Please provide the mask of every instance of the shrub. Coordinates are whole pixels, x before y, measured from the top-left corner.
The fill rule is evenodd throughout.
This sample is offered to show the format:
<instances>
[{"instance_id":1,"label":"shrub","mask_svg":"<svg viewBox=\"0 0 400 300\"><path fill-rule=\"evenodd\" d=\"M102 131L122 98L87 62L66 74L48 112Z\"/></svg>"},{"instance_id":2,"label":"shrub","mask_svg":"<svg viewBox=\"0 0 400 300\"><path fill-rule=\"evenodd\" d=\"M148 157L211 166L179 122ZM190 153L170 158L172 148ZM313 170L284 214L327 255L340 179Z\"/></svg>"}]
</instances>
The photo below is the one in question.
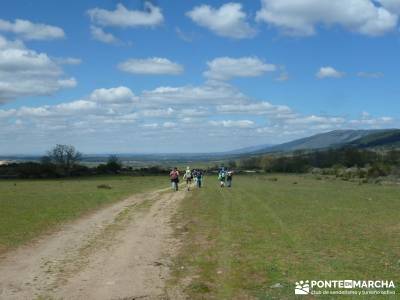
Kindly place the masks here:
<instances>
[{"instance_id":1,"label":"shrub","mask_svg":"<svg viewBox=\"0 0 400 300\"><path fill-rule=\"evenodd\" d=\"M370 178L375 178L389 175L390 173L390 167L386 165L379 163L375 163L368 169L367 173L367 177Z\"/></svg>"}]
</instances>

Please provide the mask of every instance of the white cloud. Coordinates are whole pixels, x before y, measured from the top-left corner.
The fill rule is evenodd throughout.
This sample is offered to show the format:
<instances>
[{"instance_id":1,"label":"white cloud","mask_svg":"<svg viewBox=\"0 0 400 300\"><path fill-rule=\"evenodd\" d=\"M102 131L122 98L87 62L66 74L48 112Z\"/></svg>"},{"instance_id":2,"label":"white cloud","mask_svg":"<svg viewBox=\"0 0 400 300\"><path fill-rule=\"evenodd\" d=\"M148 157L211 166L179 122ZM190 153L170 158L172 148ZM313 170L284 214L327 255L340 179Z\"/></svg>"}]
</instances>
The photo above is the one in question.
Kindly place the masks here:
<instances>
[{"instance_id":1,"label":"white cloud","mask_svg":"<svg viewBox=\"0 0 400 300\"><path fill-rule=\"evenodd\" d=\"M58 27L39 23L33 23L27 20L16 19L14 22L15 23L0 19L0 31L6 32L10 32L15 34L22 39L27 40L50 40L64 38L65 36L64 30Z\"/></svg>"},{"instance_id":2,"label":"white cloud","mask_svg":"<svg viewBox=\"0 0 400 300\"><path fill-rule=\"evenodd\" d=\"M268 115L274 118L289 118L294 115L294 111L287 106L281 105L274 105L268 102L248 102L250 103L239 104L231 105L233 104L218 105L216 108L218 113L227 114L241 114L262 115Z\"/></svg>"},{"instance_id":3,"label":"white cloud","mask_svg":"<svg viewBox=\"0 0 400 300\"><path fill-rule=\"evenodd\" d=\"M340 78L344 76L345 74L342 72L338 71L334 68L330 66L325 66L327 67L321 67L317 73L316 72L316 77L320 79L329 78Z\"/></svg>"},{"instance_id":4,"label":"white cloud","mask_svg":"<svg viewBox=\"0 0 400 300\"><path fill-rule=\"evenodd\" d=\"M177 124L174 122L164 122L163 125L164 128L173 128L177 127Z\"/></svg>"},{"instance_id":5,"label":"white cloud","mask_svg":"<svg viewBox=\"0 0 400 300\"><path fill-rule=\"evenodd\" d=\"M384 77L384 73L380 72L361 72L357 73L358 78L359 77L366 78L371 78L376 79Z\"/></svg>"},{"instance_id":6,"label":"white cloud","mask_svg":"<svg viewBox=\"0 0 400 300\"><path fill-rule=\"evenodd\" d=\"M118 115L117 117L109 118L104 119L104 123L109 124L123 125L124 126L127 124L131 124L136 123L138 117L136 113L127 113L129 114Z\"/></svg>"},{"instance_id":7,"label":"white cloud","mask_svg":"<svg viewBox=\"0 0 400 300\"><path fill-rule=\"evenodd\" d=\"M129 10L122 4L117 4L115 11L109 11L104 9L94 8L87 11L93 23L103 26L125 27L151 26L155 26L159 25L163 22L164 18L161 11L159 7L155 6L149 2L145 2L145 11L135 10Z\"/></svg>"},{"instance_id":8,"label":"white cloud","mask_svg":"<svg viewBox=\"0 0 400 300\"><path fill-rule=\"evenodd\" d=\"M16 111L16 116L21 117L46 117L51 115L51 113L48 108L48 106L40 107L27 107L23 106Z\"/></svg>"},{"instance_id":9,"label":"white cloud","mask_svg":"<svg viewBox=\"0 0 400 300\"><path fill-rule=\"evenodd\" d=\"M44 53L39 53L33 50L26 48L24 44L19 42L11 42L0 36L0 103L14 100L21 97L45 95L50 95L61 89L74 87L77 84L75 78L65 78L62 70L58 64Z\"/></svg>"},{"instance_id":10,"label":"white cloud","mask_svg":"<svg viewBox=\"0 0 400 300\"><path fill-rule=\"evenodd\" d=\"M178 147L186 152L195 149L201 151L222 150L237 148L239 144L244 146L259 143L260 139L278 143L328 130L353 128L357 129L393 127L396 122L394 118L387 116L376 117L364 112L359 118L324 115L303 115L286 106L252 100L242 94L239 102L232 102L229 93L236 90L225 83L217 86L183 87L154 89L163 92L157 96L157 101L144 92L135 97L128 87L117 87L109 89L97 89L85 98L53 105L47 105L36 107L23 107L16 109L0 110L0 138L11 142L0 144L0 152L13 152L22 141L31 150L43 151L55 144L62 138L62 142L76 145L81 151L96 152L100 149L104 151L135 152L171 152ZM182 140L183 129L189 129L197 134L189 135ZM188 99L188 95L193 95L195 90L202 92ZM118 103L125 104L121 109L115 108ZM155 141L161 146L154 150ZM221 102L217 101L222 94L225 94ZM207 101L202 101L209 92ZM107 136L113 139L103 139ZM203 89L208 90L205 95ZM179 97L177 102L175 96ZM168 98L173 97L173 101Z\"/></svg>"},{"instance_id":11,"label":"white cloud","mask_svg":"<svg viewBox=\"0 0 400 300\"><path fill-rule=\"evenodd\" d=\"M109 44L115 44L119 43L119 41L114 35L110 33L106 33L102 28L95 26L92 25L90 28L92 38L98 41Z\"/></svg>"},{"instance_id":12,"label":"white cloud","mask_svg":"<svg viewBox=\"0 0 400 300\"><path fill-rule=\"evenodd\" d=\"M89 97L91 101L107 103L112 104L137 102L139 100L138 99L130 89L126 87L122 86L119 87L106 89L104 88L94 90Z\"/></svg>"},{"instance_id":13,"label":"white cloud","mask_svg":"<svg viewBox=\"0 0 400 300\"><path fill-rule=\"evenodd\" d=\"M383 7L376 6L374 1L366 0L295 0L262 0L262 8L257 12L256 21L262 21L277 27L282 30L287 35L309 36L316 33L316 27L320 24L328 26L339 25L351 31L366 35L375 36L382 35L395 29L398 19L397 15L393 14Z\"/></svg>"},{"instance_id":14,"label":"white cloud","mask_svg":"<svg viewBox=\"0 0 400 300\"><path fill-rule=\"evenodd\" d=\"M60 79L57 81L60 88L72 88L76 86L77 84L77 82L75 78L71 77L72 78L64 79Z\"/></svg>"},{"instance_id":15,"label":"white cloud","mask_svg":"<svg viewBox=\"0 0 400 300\"><path fill-rule=\"evenodd\" d=\"M194 8L185 14L189 17L196 23L201 26L207 28L220 36L228 37L237 39L250 38L255 36L256 30L251 27L247 21L247 17L246 13L242 11L242 5L239 3L227 3L218 8L214 8L208 5L202 5Z\"/></svg>"},{"instance_id":16,"label":"white cloud","mask_svg":"<svg viewBox=\"0 0 400 300\"><path fill-rule=\"evenodd\" d=\"M345 123L345 119L341 117L329 117L312 115L310 116L299 116L295 118L284 121L288 124L300 125L301 124L305 125L314 124L341 124Z\"/></svg>"},{"instance_id":17,"label":"white cloud","mask_svg":"<svg viewBox=\"0 0 400 300\"><path fill-rule=\"evenodd\" d=\"M394 122L394 118L386 116L380 117L374 117L369 113L365 111L361 113L361 117L358 119L353 119L349 121L350 124L356 126L366 126L364 125L371 126L377 126L386 125L390 124Z\"/></svg>"},{"instance_id":18,"label":"white cloud","mask_svg":"<svg viewBox=\"0 0 400 300\"><path fill-rule=\"evenodd\" d=\"M118 67L121 71L123 71L135 74L160 75L161 74L177 75L181 74L184 70L183 66L177 63L171 61L165 58L153 57L154 58L140 59L130 59L126 61L119 64Z\"/></svg>"},{"instance_id":19,"label":"white cloud","mask_svg":"<svg viewBox=\"0 0 400 300\"><path fill-rule=\"evenodd\" d=\"M0 118L6 118L14 116L16 113L16 109L14 109L4 110L0 109Z\"/></svg>"},{"instance_id":20,"label":"white cloud","mask_svg":"<svg viewBox=\"0 0 400 300\"><path fill-rule=\"evenodd\" d=\"M147 129L156 129L160 126L159 125L158 123L147 123L140 126Z\"/></svg>"},{"instance_id":21,"label":"white cloud","mask_svg":"<svg viewBox=\"0 0 400 300\"><path fill-rule=\"evenodd\" d=\"M190 118L197 117L195 118L202 117L209 115L209 111L205 108L198 107L196 108L189 108L183 109L180 111L179 112L179 117L183 118L187 117L186 118L192 117Z\"/></svg>"},{"instance_id":22,"label":"white cloud","mask_svg":"<svg viewBox=\"0 0 400 300\"><path fill-rule=\"evenodd\" d=\"M349 123L353 125L368 125L372 126L385 125L393 123L394 119L391 117L382 117L378 118L373 118L357 120L358 119L352 120L350 120Z\"/></svg>"},{"instance_id":23,"label":"white cloud","mask_svg":"<svg viewBox=\"0 0 400 300\"><path fill-rule=\"evenodd\" d=\"M170 117L175 111L173 108L169 107L168 108L158 109L145 109L141 111L141 115L145 117L155 118L166 117Z\"/></svg>"},{"instance_id":24,"label":"white cloud","mask_svg":"<svg viewBox=\"0 0 400 300\"><path fill-rule=\"evenodd\" d=\"M54 106L54 110L65 113L66 112L71 112L92 110L97 108L97 104L95 102L84 100L78 100L76 101L64 103Z\"/></svg>"},{"instance_id":25,"label":"white cloud","mask_svg":"<svg viewBox=\"0 0 400 300\"><path fill-rule=\"evenodd\" d=\"M180 105L193 105L197 106L214 104L235 103L242 103L247 100L247 97L231 85L219 83L207 83L206 85L200 86L191 86L171 87L167 86L163 87L159 87L153 90L142 92L141 98L144 103L153 104L160 104L169 105L173 104Z\"/></svg>"},{"instance_id":26,"label":"white cloud","mask_svg":"<svg viewBox=\"0 0 400 300\"><path fill-rule=\"evenodd\" d=\"M378 3L379 1L381 5L391 12L395 14L400 15L400 1L398 0L378 0Z\"/></svg>"},{"instance_id":27,"label":"white cloud","mask_svg":"<svg viewBox=\"0 0 400 300\"><path fill-rule=\"evenodd\" d=\"M209 121L209 124L213 126L218 126L230 128L236 127L239 128L250 128L255 126L255 122L254 122L250 120L222 120L220 121Z\"/></svg>"},{"instance_id":28,"label":"white cloud","mask_svg":"<svg viewBox=\"0 0 400 300\"><path fill-rule=\"evenodd\" d=\"M267 72L271 72L276 70L276 66L272 64L268 64L256 57L247 57L237 58L223 57L219 57L207 62L208 70L203 74L208 78L216 80L228 80L235 77L253 77L260 76Z\"/></svg>"}]
</instances>

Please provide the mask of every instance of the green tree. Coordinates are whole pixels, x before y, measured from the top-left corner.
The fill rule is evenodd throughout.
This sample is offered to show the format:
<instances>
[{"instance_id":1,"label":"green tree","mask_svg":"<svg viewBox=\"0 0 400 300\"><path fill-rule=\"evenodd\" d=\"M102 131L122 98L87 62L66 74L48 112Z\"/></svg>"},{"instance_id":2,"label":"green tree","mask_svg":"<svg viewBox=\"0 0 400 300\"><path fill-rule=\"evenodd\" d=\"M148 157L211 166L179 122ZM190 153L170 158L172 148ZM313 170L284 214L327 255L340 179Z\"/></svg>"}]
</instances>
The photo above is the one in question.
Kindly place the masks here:
<instances>
[{"instance_id":1,"label":"green tree","mask_svg":"<svg viewBox=\"0 0 400 300\"><path fill-rule=\"evenodd\" d=\"M53 163L62 173L62 175L70 175L73 169L78 163L82 158L82 154L76 150L74 146L70 145L64 145L58 144L52 149L47 153L47 158L45 158L41 161L49 162Z\"/></svg>"},{"instance_id":2,"label":"green tree","mask_svg":"<svg viewBox=\"0 0 400 300\"><path fill-rule=\"evenodd\" d=\"M122 169L122 163L116 155L111 155L108 159L107 163L106 165L108 170L112 172L116 173Z\"/></svg>"}]
</instances>

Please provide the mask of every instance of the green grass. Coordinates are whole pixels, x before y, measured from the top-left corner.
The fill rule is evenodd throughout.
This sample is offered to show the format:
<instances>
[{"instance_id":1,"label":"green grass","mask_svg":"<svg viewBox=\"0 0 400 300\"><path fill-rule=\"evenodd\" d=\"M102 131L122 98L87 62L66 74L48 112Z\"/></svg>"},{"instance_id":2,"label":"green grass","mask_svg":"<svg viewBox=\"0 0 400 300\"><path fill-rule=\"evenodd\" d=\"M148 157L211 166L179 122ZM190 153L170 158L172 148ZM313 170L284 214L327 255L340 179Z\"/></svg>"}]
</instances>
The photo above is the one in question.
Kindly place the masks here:
<instances>
[{"instance_id":1,"label":"green grass","mask_svg":"<svg viewBox=\"0 0 400 300\"><path fill-rule=\"evenodd\" d=\"M109 177L98 177L74 179L52 180L5 180L0 182L0 252L19 245L28 241L47 231L54 229L58 224L78 217L100 207L122 199L133 194L168 186L169 184L168 178L162 176L144 177L111 176ZM100 189L96 187L102 184L109 185L112 189Z\"/></svg>"},{"instance_id":2,"label":"green grass","mask_svg":"<svg viewBox=\"0 0 400 300\"><path fill-rule=\"evenodd\" d=\"M194 191L184 200L175 220L177 236L183 240L183 247L174 265L173 278L169 284L181 284L190 299L294 299L294 281L321 279L395 280L398 288L400 276L400 224L399 220L400 202L400 186L363 185L335 180L316 180L310 177L291 176L260 176L235 176L233 189L220 189L216 178L208 178L204 189ZM277 283L283 284L283 288L270 288Z\"/></svg>"}]
</instances>

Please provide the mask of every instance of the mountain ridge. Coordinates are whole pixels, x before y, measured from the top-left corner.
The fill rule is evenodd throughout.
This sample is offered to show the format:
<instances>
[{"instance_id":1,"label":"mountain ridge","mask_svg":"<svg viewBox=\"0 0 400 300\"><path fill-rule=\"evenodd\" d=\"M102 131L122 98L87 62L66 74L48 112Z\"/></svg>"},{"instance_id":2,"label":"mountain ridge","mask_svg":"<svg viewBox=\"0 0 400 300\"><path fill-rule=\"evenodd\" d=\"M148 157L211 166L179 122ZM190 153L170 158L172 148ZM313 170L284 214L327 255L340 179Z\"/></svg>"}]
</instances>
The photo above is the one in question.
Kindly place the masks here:
<instances>
[{"instance_id":1,"label":"mountain ridge","mask_svg":"<svg viewBox=\"0 0 400 300\"><path fill-rule=\"evenodd\" d=\"M380 146L384 146L389 144L398 143L400 147L400 129L374 129L370 130L336 130L318 134L273 146L267 147L247 154L263 154L281 152L291 152L299 150L320 150L347 146L364 148Z\"/></svg>"}]
</instances>

